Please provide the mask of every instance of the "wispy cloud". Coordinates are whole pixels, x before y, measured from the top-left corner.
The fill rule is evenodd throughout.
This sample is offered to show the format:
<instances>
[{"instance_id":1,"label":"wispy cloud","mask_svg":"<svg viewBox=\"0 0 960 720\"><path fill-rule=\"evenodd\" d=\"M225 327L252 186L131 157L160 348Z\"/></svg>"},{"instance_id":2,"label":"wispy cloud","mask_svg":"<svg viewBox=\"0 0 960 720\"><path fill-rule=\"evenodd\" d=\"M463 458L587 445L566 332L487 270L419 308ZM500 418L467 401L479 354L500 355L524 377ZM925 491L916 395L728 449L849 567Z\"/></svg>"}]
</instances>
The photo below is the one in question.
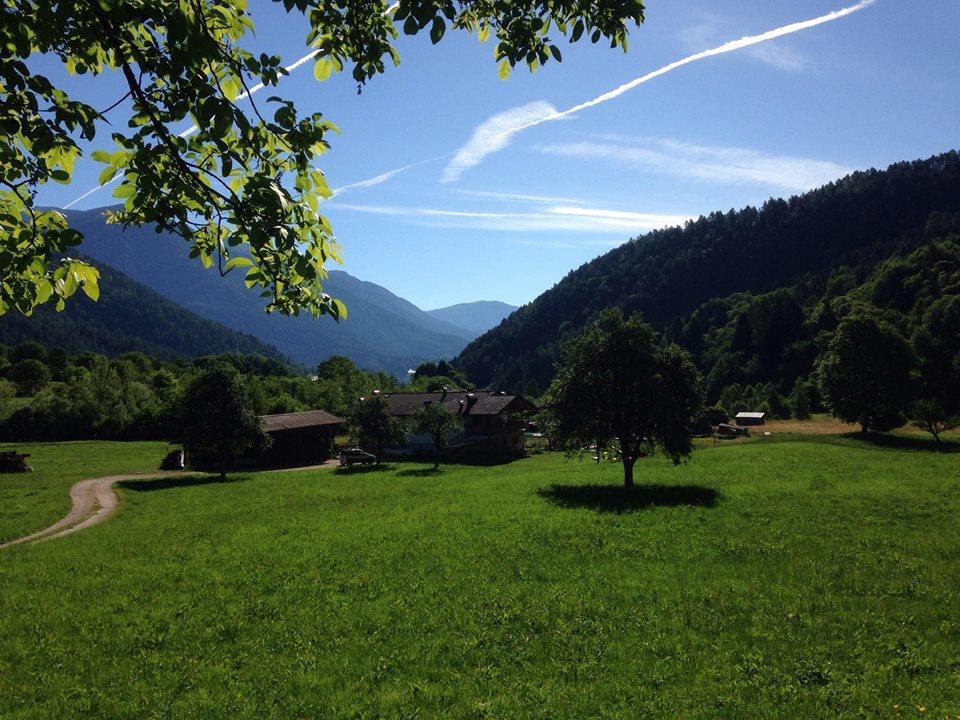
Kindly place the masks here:
<instances>
[{"instance_id":1,"label":"wispy cloud","mask_svg":"<svg viewBox=\"0 0 960 720\"><path fill-rule=\"evenodd\" d=\"M554 205L537 208L524 212L494 212L439 208L385 205L351 204L336 202L328 205L329 209L406 218L416 223L442 226L520 232L534 232L543 231L615 233L621 236L684 223L691 217L683 215L644 213L579 206Z\"/></svg>"},{"instance_id":2,"label":"wispy cloud","mask_svg":"<svg viewBox=\"0 0 960 720\"><path fill-rule=\"evenodd\" d=\"M846 17L874 4L877 0L862 0L855 4L814 18L785 25L757 35L745 36L709 49L694 53L634 79L596 97L559 112L554 110L548 103L540 101L506 111L490 118L476 127L469 141L457 151L452 161L445 168L443 179L446 182L458 179L464 171L480 163L484 158L506 146L515 134L523 130L546 122L560 119L612 100L637 87L689 64L713 57L745 49Z\"/></svg>"},{"instance_id":3,"label":"wispy cloud","mask_svg":"<svg viewBox=\"0 0 960 720\"><path fill-rule=\"evenodd\" d=\"M497 114L489 118L476 127L467 142L457 150L443 171L442 182L456 181L464 171L480 163L485 157L506 147L515 133L522 129L539 123L557 114L556 108L544 101L536 101Z\"/></svg>"},{"instance_id":4,"label":"wispy cloud","mask_svg":"<svg viewBox=\"0 0 960 720\"><path fill-rule=\"evenodd\" d=\"M781 44L774 43L770 44L752 47L747 52L750 56L762 62L778 69L793 72L801 71L809 65L808 59L799 52Z\"/></svg>"},{"instance_id":5,"label":"wispy cloud","mask_svg":"<svg viewBox=\"0 0 960 720\"><path fill-rule=\"evenodd\" d=\"M455 188L453 192L460 195L501 202L524 203L540 203L553 204L557 203L572 204L583 204L584 201L574 198L555 196L480 190Z\"/></svg>"},{"instance_id":6,"label":"wispy cloud","mask_svg":"<svg viewBox=\"0 0 960 720\"><path fill-rule=\"evenodd\" d=\"M760 184L791 191L805 191L848 174L851 169L833 162L785 155L773 155L741 147L713 147L688 143L668 138L632 138L614 135L600 136L601 141L587 141L536 146L536 150L550 155L588 160L600 160L626 164L635 169L685 177L716 183L749 183Z\"/></svg>"},{"instance_id":7,"label":"wispy cloud","mask_svg":"<svg viewBox=\"0 0 960 720\"><path fill-rule=\"evenodd\" d=\"M745 48L744 55L781 70L795 72L805 69L809 64L809 59L799 52L779 42L770 42ZM685 29L681 34L682 43L687 49L692 50L716 42L717 38L729 30L730 21L718 15L707 14L701 22Z\"/></svg>"}]
</instances>

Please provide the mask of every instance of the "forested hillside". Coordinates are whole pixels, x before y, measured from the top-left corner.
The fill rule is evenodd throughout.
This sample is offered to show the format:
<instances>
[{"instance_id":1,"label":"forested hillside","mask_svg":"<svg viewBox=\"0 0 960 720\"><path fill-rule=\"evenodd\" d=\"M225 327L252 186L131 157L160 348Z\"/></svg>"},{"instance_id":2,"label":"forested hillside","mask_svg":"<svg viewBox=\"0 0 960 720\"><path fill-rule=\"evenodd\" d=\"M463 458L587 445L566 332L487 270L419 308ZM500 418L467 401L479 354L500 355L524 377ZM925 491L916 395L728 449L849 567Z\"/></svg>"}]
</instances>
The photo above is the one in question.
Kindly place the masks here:
<instances>
[{"instance_id":1,"label":"forested hillside","mask_svg":"<svg viewBox=\"0 0 960 720\"><path fill-rule=\"evenodd\" d=\"M79 292L61 313L48 304L36 309L30 318L11 312L0 317L0 344L14 345L28 341L34 341L71 352L97 352L112 356L129 351L141 351L164 359L185 358L224 353L258 354L275 359L284 359L278 350L250 335L230 329L187 310L109 266L98 262L101 275L101 296L95 303Z\"/></svg>"},{"instance_id":2,"label":"forested hillside","mask_svg":"<svg viewBox=\"0 0 960 720\"><path fill-rule=\"evenodd\" d=\"M471 343L458 358L458 365L479 385L541 392L550 380L561 343L605 307L618 306L629 312L640 311L651 321L677 335L693 313L716 332L731 320L731 309L747 300L729 297L738 293L764 294L801 285L821 283L835 294L844 294L863 281L886 258L907 253L934 238L949 235L953 213L960 212L960 154L953 151L930 159L896 164L885 170L859 172L800 196L766 201L762 207L714 213L680 227L656 231L638 238L574 270L550 290L511 315L500 325ZM792 317L774 322L775 332L766 338L763 353L782 346L798 328L812 319L791 308ZM725 382L740 382L734 369L712 369L723 354L707 355L694 346L714 393ZM762 379L747 370L743 381ZM723 362L734 366L740 361L724 356ZM784 298L764 300L775 305ZM695 346L690 331L686 341ZM797 367L807 368L807 357Z\"/></svg>"},{"instance_id":3,"label":"forested hillside","mask_svg":"<svg viewBox=\"0 0 960 720\"><path fill-rule=\"evenodd\" d=\"M802 415L819 406L820 398L814 377L817 359L823 354L841 319L855 310L866 309L895 328L915 348L919 370L927 383L936 386L943 401L960 396L960 305L960 214L946 217L934 215L918 248L906 254L890 257L874 267L869 260L816 276L808 276L795 285L759 295L740 293L705 303L684 320L676 319L666 328L666 337L688 348L704 375L706 397L729 411L760 409L777 416ZM945 225L951 226L955 233L944 236Z\"/></svg>"}]
</instances>

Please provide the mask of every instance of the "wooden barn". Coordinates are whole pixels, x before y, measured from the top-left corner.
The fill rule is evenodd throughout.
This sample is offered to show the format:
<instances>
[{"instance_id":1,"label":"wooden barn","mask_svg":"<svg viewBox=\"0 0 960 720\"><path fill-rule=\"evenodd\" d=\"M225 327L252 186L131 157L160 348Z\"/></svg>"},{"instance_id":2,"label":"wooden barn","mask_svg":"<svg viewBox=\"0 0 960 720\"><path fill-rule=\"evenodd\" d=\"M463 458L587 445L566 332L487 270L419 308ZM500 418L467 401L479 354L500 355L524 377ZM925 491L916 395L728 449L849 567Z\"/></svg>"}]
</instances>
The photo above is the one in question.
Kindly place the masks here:
<instances>
[{"instance_id":1,"label":"wooden barn","mask_svg":"<svg viewBox=\"0 0 960 720\"><path fill-rule=\"evenodd\" d=\"M736 415L735 419L737 426L757 426L765 424L765 413L761 412L741 412Z\"/></svg>"},{"instance_id":2,"label":"wooden barn","mask_svg":"<svg viewBox=\"0 0 960 720\"><path fill-rule=\"evenodd\" d=\"M259 460L261 464L269 466L296 466L322 463L329 458L335 436L346 426L346 420L322 410L260 416L261 427L272 440L271 447L265 451Z\"/></svg>"}]
</instances>

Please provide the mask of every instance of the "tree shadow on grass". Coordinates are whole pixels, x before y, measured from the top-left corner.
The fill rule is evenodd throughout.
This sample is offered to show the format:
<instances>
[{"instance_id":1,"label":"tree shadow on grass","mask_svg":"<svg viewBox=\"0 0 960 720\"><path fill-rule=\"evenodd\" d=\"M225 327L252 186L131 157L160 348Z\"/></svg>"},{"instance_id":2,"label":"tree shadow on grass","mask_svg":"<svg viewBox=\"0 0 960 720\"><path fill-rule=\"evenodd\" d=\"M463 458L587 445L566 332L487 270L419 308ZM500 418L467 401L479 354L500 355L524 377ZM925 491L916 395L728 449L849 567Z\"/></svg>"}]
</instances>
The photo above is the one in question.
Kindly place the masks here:
<instances>
[{"instance_id":1,"label":"tree shadow on grass","mask_svg":"<svg viewBox=\"0 0 960 720\"><path fill-rule=\"evenodd\" d=\"M396 473L397 476L404 477L432 477L441 475L444 472L439 468L435 469L431 467L429 468L420 468L403 470Z\"/></svg>"},{"instance_id":2,"label":"tree shadow on grass","mask_svg":"<svg viewBox=\"0 0 960 720\"><path fill-rule=\"evenodd\" d=\"M960 452L960 442L942 439L939 447L932 437L908 436L874 432L863 433L859 432L844 433L843 437L849 439L880 447L884 447L905 450L952 453Z\"/></svg>"},{"instance_id":3,"label":"tree shadow on grass","mask_svg":"<svg viewBox=\"0 0 960 720\"><path fill-rule=\"evenodd\" d=\"M656 507L673 507L680 506L703 507L713 507L722 496L716 489L695 485L638 485L631 488L614 485L563 485L555 484L537 491L539 496L558 506L566 508L584 508L593 509L599 512L622 513L631 512Z\"/></svg>"},{"instance_id":4,"label":"tree shadow on grass","mask_svg":"<svg viewBox=\"0 0 960 720\"><path fill-rule=\"evenodd\" d=\"M217 475L205 475L175 476L141 480L127 480L117 483L118 487L138 492L148 492L167 489L215 484L229 484L243 481L247 479L245 475L229 475L223 480Z\"/></svg>"},{"instance_id":5,"label":"tree shadow on grass","mask_svg":"<svg viewBox=\"0 0 960 720\"><path fill-rule=\"evenodd\" d=\"M338 467L333 470L334 474L339 475L356 475L389 472L395 468L390 464L383 463L379 465L372 464L347 466L342 466Z\"/></svg>"}]
</instances>

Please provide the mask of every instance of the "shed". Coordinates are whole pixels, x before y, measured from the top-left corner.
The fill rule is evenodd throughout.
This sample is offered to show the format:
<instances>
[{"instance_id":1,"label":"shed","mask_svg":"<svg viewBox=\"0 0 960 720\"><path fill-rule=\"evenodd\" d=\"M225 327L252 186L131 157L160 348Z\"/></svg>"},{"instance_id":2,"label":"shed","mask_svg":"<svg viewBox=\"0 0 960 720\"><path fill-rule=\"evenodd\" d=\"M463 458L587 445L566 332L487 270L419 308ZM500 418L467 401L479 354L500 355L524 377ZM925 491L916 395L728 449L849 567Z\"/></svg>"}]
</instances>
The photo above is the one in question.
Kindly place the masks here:
<instances>
[{"instance_id":1,"label":"shed","mask_svg":"<svg viewBox=\"0 0 960 720\"><path fill-rule=\"evenodd\" d=\"M739 412L735 418L736 424L742 426L750 426L765 425L765 413L761 412Z\"/></svg>"},{"instance_id":2,"label":"shed","mask_svg":"<svg viewBox=\"0 0 960 720\"><path fill-rule=\"evenodd\" d=\"M260 416L260 423L263 430L271 439L272 443L260 459L265 465L295 465L319 463L329 458L334 438L346 423L344 419L322 410Z\"/></svg>"}]
</instances>

